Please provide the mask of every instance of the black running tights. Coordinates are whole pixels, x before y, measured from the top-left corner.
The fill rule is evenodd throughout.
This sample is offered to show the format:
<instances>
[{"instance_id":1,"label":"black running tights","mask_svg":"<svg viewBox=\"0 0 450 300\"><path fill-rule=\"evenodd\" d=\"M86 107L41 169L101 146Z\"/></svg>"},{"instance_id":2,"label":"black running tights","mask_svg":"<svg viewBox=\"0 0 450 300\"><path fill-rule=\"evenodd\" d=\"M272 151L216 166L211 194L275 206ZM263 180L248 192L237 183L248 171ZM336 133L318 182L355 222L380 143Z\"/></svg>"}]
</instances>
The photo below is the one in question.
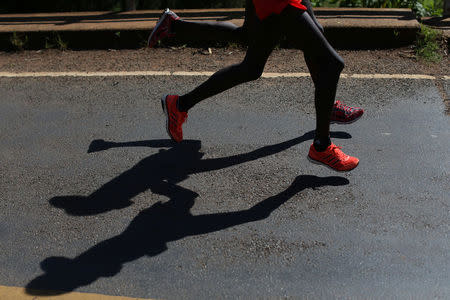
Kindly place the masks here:
<instances>
[{"instance_id":1,"label":"black running tights","mask_svg":"<svg viewBox=\"0 0 450 300\"><path fill-rule=\"evenodd\" d=\"M241 63L227 67L215 73L206 81L189 93L180 97L179 106L181 110L187 111L201 101L240 84L257 79L262 75L267 60L273 49L284 35L302 50L315 87L316 131L316 140L329 140L329 132L331 112L335 97L338 81L345 63L324 37L322 28L318 23L313 14L308 0L302 0L308 8L308 13L290 5L279 15L273 15L262 21L257 17L251 0L247 4L244 27L238 27L230 23L216 23L179 21L175 23L174 30L176 34L195 36L199 38L215 35L228 40L248 39L248 49L244 59Z\"/></svg>"}]
</instances>

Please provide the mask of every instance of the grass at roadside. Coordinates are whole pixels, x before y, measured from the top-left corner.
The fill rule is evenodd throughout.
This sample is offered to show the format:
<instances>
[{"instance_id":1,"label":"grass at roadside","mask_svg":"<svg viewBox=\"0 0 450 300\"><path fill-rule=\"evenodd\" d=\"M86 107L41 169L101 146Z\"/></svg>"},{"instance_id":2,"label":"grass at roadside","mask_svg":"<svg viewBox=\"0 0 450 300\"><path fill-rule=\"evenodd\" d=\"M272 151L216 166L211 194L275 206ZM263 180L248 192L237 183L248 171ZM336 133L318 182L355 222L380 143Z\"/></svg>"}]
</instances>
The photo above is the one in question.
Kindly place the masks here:
<instances>
[{"instance_id":1,"label":"grass at roadside","mask_svg":"<svg viewBox=\"0 0 450 300\"><path fill-rule=\"evenodd\" d=\"M55 32L50 32L41 36L43 42L40 42L40 48L45 49L57 49L63 51L69 49L68 41L65 40L59 33ZM14 32L9 36L9 46L7 46L8 49L16 51L21 51L35 48L31 45L31 39L26 33Z\"/></svg>"},{"instance_id":2,"label":"grass at roadside","mask_svg":"<svg viewBox=\"0 0 450 300\"><path fill-rule=\"evenodd\" d=\"M13 49L21 51L21 50L25 50L27 47L28 41L28 37L27 35L22 33L18 33L14 32L10 37L10 42Z\"/></svg>"},{"instance_id":3,"label":"grass at roadside","mask_svg":"<svg viewBox=\"0 0 450 300\"><path fill-rule=\"evenodd\" d=\"M445 45L443 36L442 32L422 24L420 32L418 34L416 42L416 54L418 58L430 62L439 62L442 60L446 50L444 46Z\"/></svg>"},{"instance_id":4,"label":"grass at roadside","mask_svg":"<svg viewBox=\"0 0 450 300\"><path fill-rule=\"evenodd\" d=\"M63 39L60 34L56 33L53 33L53 34L45 38L45 49L55 49L55 48L63 51L68 49L68 42Z\"/></svg>"}]
</instances>

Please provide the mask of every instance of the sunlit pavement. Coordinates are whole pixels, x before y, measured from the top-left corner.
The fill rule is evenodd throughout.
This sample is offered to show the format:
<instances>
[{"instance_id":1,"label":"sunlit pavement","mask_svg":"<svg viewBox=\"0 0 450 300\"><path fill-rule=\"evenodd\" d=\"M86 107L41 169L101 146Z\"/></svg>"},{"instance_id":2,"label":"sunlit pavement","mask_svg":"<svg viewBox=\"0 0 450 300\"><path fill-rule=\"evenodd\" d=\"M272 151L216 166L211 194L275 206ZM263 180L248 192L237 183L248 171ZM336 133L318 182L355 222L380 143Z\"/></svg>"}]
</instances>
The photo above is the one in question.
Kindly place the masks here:
<instances>
[{"instance_id":1,"label":"sunlit pavement","mask_svg":"<svg viewBox=\"0 0 450 300\"><path fill-rule=\"evenodd\" d=\"M0 78L0 239L0 285L26 288L27 295L40 295L36 290L51 290L62 296L71 291L145 298L212 298L308 296L316 298L343 297L365 298L390 296L404 298L450 297L450 239L450 186L448 182L450 166L450 119L446 114L442 93L432 80L408 79L341 79L337 97L346 103L364 107L366 112L361 120L349 126L332 125L332 138L346 153L360 157L361 164L351 173L335 173L327 168L311 164L305 157L313 138L314 123L313 88L309 78L285 78L263 79L241 86L201 103L191 111L184 131L186 142L176 145L167 140L159 97L166 93L185 93L206 77L139 76L110 78Z\"/></svg>"}]
</instances>

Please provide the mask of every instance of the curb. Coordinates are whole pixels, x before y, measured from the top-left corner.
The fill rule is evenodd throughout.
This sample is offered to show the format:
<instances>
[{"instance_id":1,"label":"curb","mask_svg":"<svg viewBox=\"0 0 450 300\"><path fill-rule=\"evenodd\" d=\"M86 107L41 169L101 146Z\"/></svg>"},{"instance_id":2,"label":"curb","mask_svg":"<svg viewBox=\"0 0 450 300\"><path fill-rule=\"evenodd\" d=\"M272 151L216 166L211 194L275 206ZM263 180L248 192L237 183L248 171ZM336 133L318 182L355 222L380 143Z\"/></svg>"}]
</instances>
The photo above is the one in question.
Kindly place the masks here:
<instances>
[{"instance_id":1,"label":"curb","mask_svg":"<svg viewBox=\"0 0 450 300\"><path fill-rule=\"evenodd\" d=\"M39 49L66 46L71 49L134 49L144 47L149 34L162 12L152 10L115 13L108 12L26 14L0 15L0 50L12 50L22 47L26 49ZM325 30L325 35L333 46L340 49L387 48L408 45L414 42L420 26L410 9L378 9L356 8L316 8L314 12ZM243 25L244 9L225 9L203 10L176 10L177 14L184 19L199 21L229 21L239 26ZM229 41L218 41L213 38L209 41L191 42L180 37L169 41L170 45L185 44L192 46L201 46L210 45L213 41L217 46L226 45ZM290 47L289 43L282 43L282 47Z\"/></svg>"}]
</instances>

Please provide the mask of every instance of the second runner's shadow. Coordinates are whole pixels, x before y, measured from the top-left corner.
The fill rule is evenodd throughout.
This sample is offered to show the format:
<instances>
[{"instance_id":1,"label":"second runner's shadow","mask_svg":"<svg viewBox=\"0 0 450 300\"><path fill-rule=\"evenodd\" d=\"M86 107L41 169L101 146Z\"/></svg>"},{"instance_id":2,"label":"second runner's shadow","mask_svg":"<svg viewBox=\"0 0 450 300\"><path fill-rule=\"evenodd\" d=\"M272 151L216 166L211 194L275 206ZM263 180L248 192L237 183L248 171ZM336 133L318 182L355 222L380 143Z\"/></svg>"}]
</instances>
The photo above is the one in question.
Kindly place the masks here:
<instances>
[{"instance_id":1,"label":"second runner's shadow","mask_svg":"<svg viewBox=\"0 0 450 300\"><path fill-rule=\"evenodd\" d=\"M63 294L92 283L102 277L111 277L119 273L125 263L133 261L145 256L153 257L166 250L168 242L179 240L189 236L199 235L218 231L235 226L264 219L268 217L271 213L295 195L305 189L310 188L314 189L323 186L338 186L350 183L346 178L334 176L323 178L309 175L301 175L284 191L262 201L250 208L241 211L209 214L196 216L191 214L190 210L193 205L197 195L189 190L171 185L175 190L170 192L171 199L165 203L159 202L139 213L122 234L103 241L72 259L64 257L50 257L41 262L41 268L45 273L31 281L26 288L27 293L33 295L50 295ZM169 187L161 187L166 193Z\"/></svg>"}]
</instances>

